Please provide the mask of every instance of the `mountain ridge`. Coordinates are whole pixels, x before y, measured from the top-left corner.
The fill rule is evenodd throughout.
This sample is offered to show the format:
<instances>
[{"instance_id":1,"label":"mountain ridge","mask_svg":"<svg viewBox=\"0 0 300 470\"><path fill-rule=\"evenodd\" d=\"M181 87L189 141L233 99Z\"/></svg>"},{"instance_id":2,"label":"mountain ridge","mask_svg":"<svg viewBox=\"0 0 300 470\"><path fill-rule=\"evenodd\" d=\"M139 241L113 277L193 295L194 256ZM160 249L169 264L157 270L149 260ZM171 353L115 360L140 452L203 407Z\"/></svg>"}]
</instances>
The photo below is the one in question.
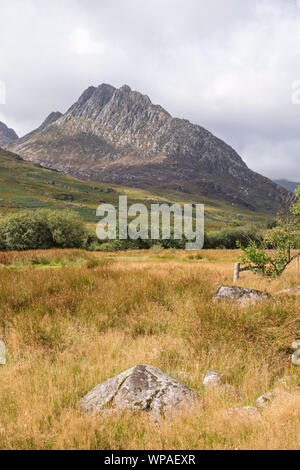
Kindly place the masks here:
<instances>
[{"instance_id":1,"label":"mountain ridge","mask_svg":"<svg viewBox=\"0 0 300 470\"><path fill-rule=\"evenodd\" d=\"M286 180L288 179L275 179L274 182L279 185L286 189L287 190L293 192L300 186L300 182L297 183L297 182Z\"/></svg>"},{"instance_id":2,"label":"mountain ridge","mask_svg":"<svg viewBox=\"0 0 300 470\"><path fill-rule=\"evenodd\" d=\"M19 139L17 134L16 133L13 129L8 127L7 125L0 121L0 147L5 147L15 142Z\"/></svg>"}]
</instances>

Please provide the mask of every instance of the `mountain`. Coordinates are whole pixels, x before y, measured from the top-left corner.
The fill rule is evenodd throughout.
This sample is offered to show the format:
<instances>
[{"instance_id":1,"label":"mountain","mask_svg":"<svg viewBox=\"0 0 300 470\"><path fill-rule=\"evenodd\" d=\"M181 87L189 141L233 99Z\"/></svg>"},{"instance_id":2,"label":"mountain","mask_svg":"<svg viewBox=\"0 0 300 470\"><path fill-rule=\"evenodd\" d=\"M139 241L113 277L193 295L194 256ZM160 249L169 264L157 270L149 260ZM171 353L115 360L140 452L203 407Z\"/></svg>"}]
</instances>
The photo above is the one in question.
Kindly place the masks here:
<instances>
[{"instance_id":1,"label":"mountain","mask_svg":"<svg viewBox=\"0 0 300 470\"><path fill-rule=\"evenodd\" d=\"M279 180L274 180L275 183L281 186L289 191L294 192L300 185L300 181L299 183L295 182L293 182L283 179L277 179Z\"/></svg>"},{"instance_id":2,"label":"mountain","mask_svg":"<svg viewBox=\"0 0 300 470\"><path fill-rule=\"evenodd\" d=\"M97 87L89 87L64 115L26 136L11 146L12 150L20 154L23 158L72 175L79 178L142 188L156 188L176 190L188 193L196 193L211 198L225 201L254 210L275 211L288 194L284 189L268 179L250 170L237 153L228 145L205 129L186 120L174 118L160 106L152 104L149 97L131 89L127 84L118 89L108 84L103 84Z\"/></svg>"},{"instance_id":3,"label":"mountain","mask_svg":"<svg viewBox=\"0 0 300 470\"><path fill-rule=\"evenodd\" d=\"M10 128L7 127L4 123L0 121L0 146L4 147L5 146L9 145L18 140L18 136L14 130Z\"/></svg>"}]
</instances>

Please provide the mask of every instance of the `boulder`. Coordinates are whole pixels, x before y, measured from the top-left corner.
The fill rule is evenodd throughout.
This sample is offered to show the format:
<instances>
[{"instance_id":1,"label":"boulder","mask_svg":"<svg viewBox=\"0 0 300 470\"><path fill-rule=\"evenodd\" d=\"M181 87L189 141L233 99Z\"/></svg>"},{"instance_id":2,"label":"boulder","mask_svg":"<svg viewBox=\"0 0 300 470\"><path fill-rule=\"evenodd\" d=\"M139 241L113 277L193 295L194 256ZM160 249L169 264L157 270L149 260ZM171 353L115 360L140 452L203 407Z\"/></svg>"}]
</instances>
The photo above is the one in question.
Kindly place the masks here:
<instances>
[{"instance_id":1,"label":"boulder","mask_svg":"<svg viewBox=\"0 0 300 470\"><path fill-rule=\"evenodd\" d=\"M292 350L297 351L299 348L300 350L300 340L298 340L300 339L296 340L292 343L291 348Z\"/></svg>"},{"instance_id":2,"label":"boulder","mask_svg":"<svg viewBox=\"0 0 300 470\"><path fill-rule=\"evenodd\" d=\"M296 350L292 356L292 364L296 366L300 366L300 349L299 349L297 350Z\"/></svg>"},{"instance_id":3,"label":"boulder","mask_svg":"<svg viewBox=\"0 0 300 470\"><path fill-rule=\"evenodd\" d=\"M259 397L256 401L258 407L260 408L264 408L267 404L272 402L277 395L279 393L276 391L271 391L273 392L269 392Z\"/></svg>"},{"instance_id":4,"label":"boulder","mask_svg":"<svg viewBox=\"0 0 300 470\"><path fill-rule=\"evenodd\" d=\"M98 385L83 398L80 403L84 410L91 413L104 412L115 412L124 410L141 411L148 412L151 417L157 418L169 416L176 411L188 406L192 405L201 397L178 381L167 375L159 369L149 365L138 365Z\"/></svg>"},{"instance_id":5,"label":"boulder","mask_svg":"<svg viewBox=\"0 0 300 470\"><path fill-rule=\"evenodd\" d=\"M255 303L259 301L271 299L271 295L265 292L260 291L241 287L233 286L220 286L217 292L214 297L215 301L225 300L230 301L236 301L243 305L248 302Z\"/></svg>"},{"instance_id":6,"label":"boulder","mask_svg":"<svg viewBox=\"0 0 300 470\"><path fill-rule=\"evenodd\" d=\"M222 382L220 377L216 372L212 370L208 370L205 375L203 382L203 386L207 388L212 387L220 386Z\"/></svg>"}]
</instances>

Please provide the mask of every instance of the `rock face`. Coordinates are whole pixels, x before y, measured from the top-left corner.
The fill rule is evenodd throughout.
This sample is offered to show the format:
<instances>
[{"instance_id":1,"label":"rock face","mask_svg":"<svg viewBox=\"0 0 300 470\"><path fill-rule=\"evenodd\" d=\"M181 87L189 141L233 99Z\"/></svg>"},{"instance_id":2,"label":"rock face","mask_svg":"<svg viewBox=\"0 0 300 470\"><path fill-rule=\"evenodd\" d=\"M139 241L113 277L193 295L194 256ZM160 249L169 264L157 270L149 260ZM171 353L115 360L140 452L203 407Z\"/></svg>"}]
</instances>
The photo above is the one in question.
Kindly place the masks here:
<instances>
[{"instance_id":1,"label":"rock face","mask_svg":"<svg viewBox=\"0 0 300 470\"><path fill-rule=\"evenodd\" d=\"M10 128L7 127L4 123L0 122L0 147L1 147L5 148L18 140L18 136L14 130Z\"/></svg>"},{"instance_id":2,"label":"rock face","mask_svg":"<svg viewBox=\"0 0 300 470\"><path fill-rule=\"evenodd\" d=\"M62 117L58 113L43 124L40 128L24 137L15 144L10 149L24 158L47 167L71 174L82 179L141 187L167 188L194 193L226 201L252 209L275 210L289 193L283 188L249 169L238 154L228 145L205 129L186 120L174 118L159 105L154 105L147 96L132 90L126 84L119 89L107 84L103 84L97 87L89 87Z\"/></svg>"},{"instance_id":3,"label":"rock face","mask_svg":"<svg viewBox=\"0 0 300 470\"><path fill-rule=\"evenodd\" d=\"M80 404L85 411L92 413L110 411L120 411L128 409L134 411L145 411L155 418L165 417L184 407L192 405L199 397L197 394L176 380L161 371L161 370L149 365L138 365L98 385L92 390L82 399Z\"/></svg>"},{"instance_id":4,"label":"rock face","mask_svg":"<svg viewBox=\"0 0 300 470\"><path fill-rule=\"evenodd\" d=\"M259 301L271 299L272 297L266 293L261 291L234 286L220 286L215 296L214 295L214 300L218 301L221 300L236 301L242 305L248 302L255 303Z\"/></svg>"}]
</instances>

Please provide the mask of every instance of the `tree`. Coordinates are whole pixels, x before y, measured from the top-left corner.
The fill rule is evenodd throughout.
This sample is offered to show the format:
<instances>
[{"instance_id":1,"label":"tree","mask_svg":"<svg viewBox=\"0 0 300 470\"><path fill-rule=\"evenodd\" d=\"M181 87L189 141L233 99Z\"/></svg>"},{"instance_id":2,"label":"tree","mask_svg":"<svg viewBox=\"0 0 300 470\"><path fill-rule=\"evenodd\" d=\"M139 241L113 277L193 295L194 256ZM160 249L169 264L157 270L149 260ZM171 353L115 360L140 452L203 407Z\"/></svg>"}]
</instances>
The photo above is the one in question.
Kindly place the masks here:
<instances>
[{"instance_id":1,"label":"tree","mask_svg":"<svg viewBox=\"0 0 300 470\"><path fill-rule=\"evenodd\" d=\"M3 248L10 250L14 250L19 251L40 248L50 248L52 243L51 233L47 224L47 212L42 210L37 211L27 211L10 215L3 218L0 223L0 238L2 241Z\"/></svg>"},{"instance_id":2,"label":"tree","mask_svg":"<svg viewBox=\"0 0 300 470\"><path fill-rule=\"evenodd\" d=\"M276 221L276 227L268 230L264 233L260 243L253 241L245 248L238 244L238 245L244 252L239 261L244 265L241 270L249 270L255 273L272 278L280 276L291 262L298 256L300 256L300 252L293 254L292 250L300 248L300 201L294 204L294 198L289 198L279 212ZM297 194L300 198L300 188L298 188Z\"/></svg>"},{"instance_id":3,"label":"tree","mask_svg":"<svg viewBox=\"0 0 300 470\"><path fill-rule=\"evenodd\" d=\"M65 248L85 248L88 238L88 233L83 223L80 219L77 213L69 210L55 210L41 209L39 210L29 210L4 217L0 222L0 250L14 250L18 251L38 249L45 249L54 247Z\"/></svg>"},{"instance_id":4,"label":"tree","mask_svg":"<svg viewBox=\"0 0 300 470\"><path fill-rule=\"evenodd\" d=\"M89 234L85 228L84 224L76 212L69 210L55 210L48 212L47 221L52 238L52 245L56 247L65 248L85 248Z\"/></svg>"}]
</instances>

